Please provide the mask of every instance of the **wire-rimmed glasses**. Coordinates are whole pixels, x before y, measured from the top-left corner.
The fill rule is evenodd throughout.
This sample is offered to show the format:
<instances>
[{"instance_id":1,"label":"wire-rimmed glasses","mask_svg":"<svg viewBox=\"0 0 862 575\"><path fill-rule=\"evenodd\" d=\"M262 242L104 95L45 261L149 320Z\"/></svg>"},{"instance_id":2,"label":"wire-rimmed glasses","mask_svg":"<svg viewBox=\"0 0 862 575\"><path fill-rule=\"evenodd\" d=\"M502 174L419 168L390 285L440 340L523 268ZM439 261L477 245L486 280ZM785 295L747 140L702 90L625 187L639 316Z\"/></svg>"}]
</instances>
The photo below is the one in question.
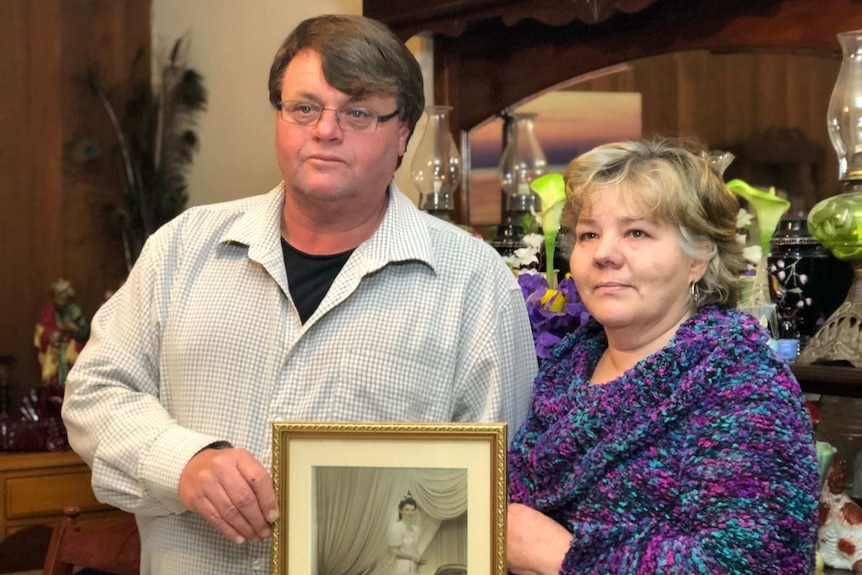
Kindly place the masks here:
<instances>
[{"instance_id":1,"label":"wire-rimmed glasses","mask_svg":"<svg viewBox=\"0 0 862 575\"><path fill-rule=\"evenodd\" d=\"M387 121L397 116L399 112L398 108L390 114L381 115L370 109L359 106L348 105L337 109L324 107L316 103L296 100L281 101L277 107L282 120L296 125L305 126L317 123L326 109L335 112L336 121L342 130L367 133L374 132L379 124Z\"/></svg>"}]
</instances>

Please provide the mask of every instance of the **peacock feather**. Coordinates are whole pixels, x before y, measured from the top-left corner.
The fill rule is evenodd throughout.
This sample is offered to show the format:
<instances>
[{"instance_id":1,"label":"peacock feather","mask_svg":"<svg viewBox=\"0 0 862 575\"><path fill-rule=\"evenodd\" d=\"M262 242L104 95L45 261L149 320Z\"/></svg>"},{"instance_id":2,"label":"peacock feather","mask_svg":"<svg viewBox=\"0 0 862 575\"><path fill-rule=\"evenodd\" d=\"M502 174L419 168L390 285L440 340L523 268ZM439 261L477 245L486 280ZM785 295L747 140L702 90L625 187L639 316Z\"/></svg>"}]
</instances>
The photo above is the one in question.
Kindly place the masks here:
<instances>
[{"instance_id":1,"label":"peacock feather","mask_svg":"<svg viewBox=\"0 0 862 575\"><path fill-rule=\"evenodd\" d=\"M109 88L105 84L96 66L90 66L86 75L87 84L104 108L116 138L117 159L122 171L124 188L121 194L114 194L107 202L110 223L120 229L127 268L131 269L149 235L184 210L188 201L187 174L199 144L196 128L197 115L206 109L207 95L202 76L186 65L187 40L183 37L175 41L168 57L159 66L159 80L156 86L140 85L133 87L132 94L119 113L113 103ZM139 66L146 53L140 50L133 63Z\"/></svg>"}]
</instances>

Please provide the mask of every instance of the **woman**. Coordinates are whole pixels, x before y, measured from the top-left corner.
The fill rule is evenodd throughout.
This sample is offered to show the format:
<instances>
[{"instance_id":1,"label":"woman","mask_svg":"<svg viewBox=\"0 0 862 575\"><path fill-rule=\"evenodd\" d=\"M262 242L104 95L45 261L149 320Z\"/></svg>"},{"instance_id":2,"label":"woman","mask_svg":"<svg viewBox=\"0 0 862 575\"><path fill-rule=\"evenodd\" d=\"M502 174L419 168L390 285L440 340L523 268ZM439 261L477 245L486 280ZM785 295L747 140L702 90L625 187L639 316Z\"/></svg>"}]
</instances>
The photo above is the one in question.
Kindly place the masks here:
<instances>
[{"instance_id":1,"label":"woman","mask_svg":"<svg viewBox=\"0 0 862 575\"><path fill-rule=\"evenodd\" d=\"M418 566L425 564L418 549L420 530L418 526L414 524L415 515L418 508L416 502L409 494L399 502L398 508L399 520L391 525L388 535L388 544L394 560L390 573L394 575L418 573Z\"/></svg>"},{"instance_id":2,"label":"woman","mask_svg":"<svg viewBox=\"0 0 862 575\"><path fill-rule=\"evenodd\" d=\"M698 152L675 140L618 143L598 147L574 160L566 169L566 223L574 229L575 243L570 261L571 273L592 319L564 339L537 374L529 418L516 434L509 452L510 486L507 551L508 567L515 575L592 573L811 574L814 568L818 482L813 432L799 387L790 370L768 347L768 334L753 318L735 309L739 293L736 279L744 267L734 225L739 205Z\"/></svg>"}]
</instances>

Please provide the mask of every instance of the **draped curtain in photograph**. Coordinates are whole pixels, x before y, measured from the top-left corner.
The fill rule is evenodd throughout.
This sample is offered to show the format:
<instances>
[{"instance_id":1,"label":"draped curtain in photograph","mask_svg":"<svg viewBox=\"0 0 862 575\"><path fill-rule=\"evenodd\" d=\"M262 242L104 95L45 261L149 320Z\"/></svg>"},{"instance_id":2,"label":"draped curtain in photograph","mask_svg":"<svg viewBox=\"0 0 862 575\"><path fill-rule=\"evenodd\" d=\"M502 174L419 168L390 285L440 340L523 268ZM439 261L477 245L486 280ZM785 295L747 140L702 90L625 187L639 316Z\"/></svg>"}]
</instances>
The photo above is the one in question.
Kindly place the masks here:
<instances>
[{"instance_id":1,"label":"draped curtain in photograph","mask_svg":"<svg viewBox=\"0 0 862 575\"><path fill-rule=\"evenodd\" d=\"M442 521L455 518L467 511L467 469L397 468L339 468L316 468L315 473L316 525L318 559L317 564L317 575L340 575L351 573L367 575L386 575L392 559L387 543L387 534L390 524L398 519L398 504L409 491L419 508L416 518L421 530L419 549L422 553L434 537Z\"/></svg>"}]
</instances>

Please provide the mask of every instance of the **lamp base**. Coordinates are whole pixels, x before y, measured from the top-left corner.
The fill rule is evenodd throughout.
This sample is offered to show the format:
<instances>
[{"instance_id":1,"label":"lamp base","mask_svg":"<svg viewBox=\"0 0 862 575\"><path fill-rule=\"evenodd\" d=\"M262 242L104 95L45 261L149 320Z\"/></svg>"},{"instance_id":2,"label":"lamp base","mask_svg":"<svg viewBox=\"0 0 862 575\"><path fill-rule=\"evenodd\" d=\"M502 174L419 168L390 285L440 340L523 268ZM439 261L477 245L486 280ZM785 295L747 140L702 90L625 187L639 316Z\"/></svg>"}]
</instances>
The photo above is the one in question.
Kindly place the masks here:
<instances>
[{"instance_id":1,"label":"lamp base","mask_svg":"<svg viewBox=\"0 0 862 575\"><path fill-rule=\"evenodd\" d=\"M827 320L809 341L795 362L802 364L812 364L817 362L838 361L847 361L855 368L862 368L862 265L859 261L854 262L854 278L845 300Z\"/></svg>"}]
</instances>

